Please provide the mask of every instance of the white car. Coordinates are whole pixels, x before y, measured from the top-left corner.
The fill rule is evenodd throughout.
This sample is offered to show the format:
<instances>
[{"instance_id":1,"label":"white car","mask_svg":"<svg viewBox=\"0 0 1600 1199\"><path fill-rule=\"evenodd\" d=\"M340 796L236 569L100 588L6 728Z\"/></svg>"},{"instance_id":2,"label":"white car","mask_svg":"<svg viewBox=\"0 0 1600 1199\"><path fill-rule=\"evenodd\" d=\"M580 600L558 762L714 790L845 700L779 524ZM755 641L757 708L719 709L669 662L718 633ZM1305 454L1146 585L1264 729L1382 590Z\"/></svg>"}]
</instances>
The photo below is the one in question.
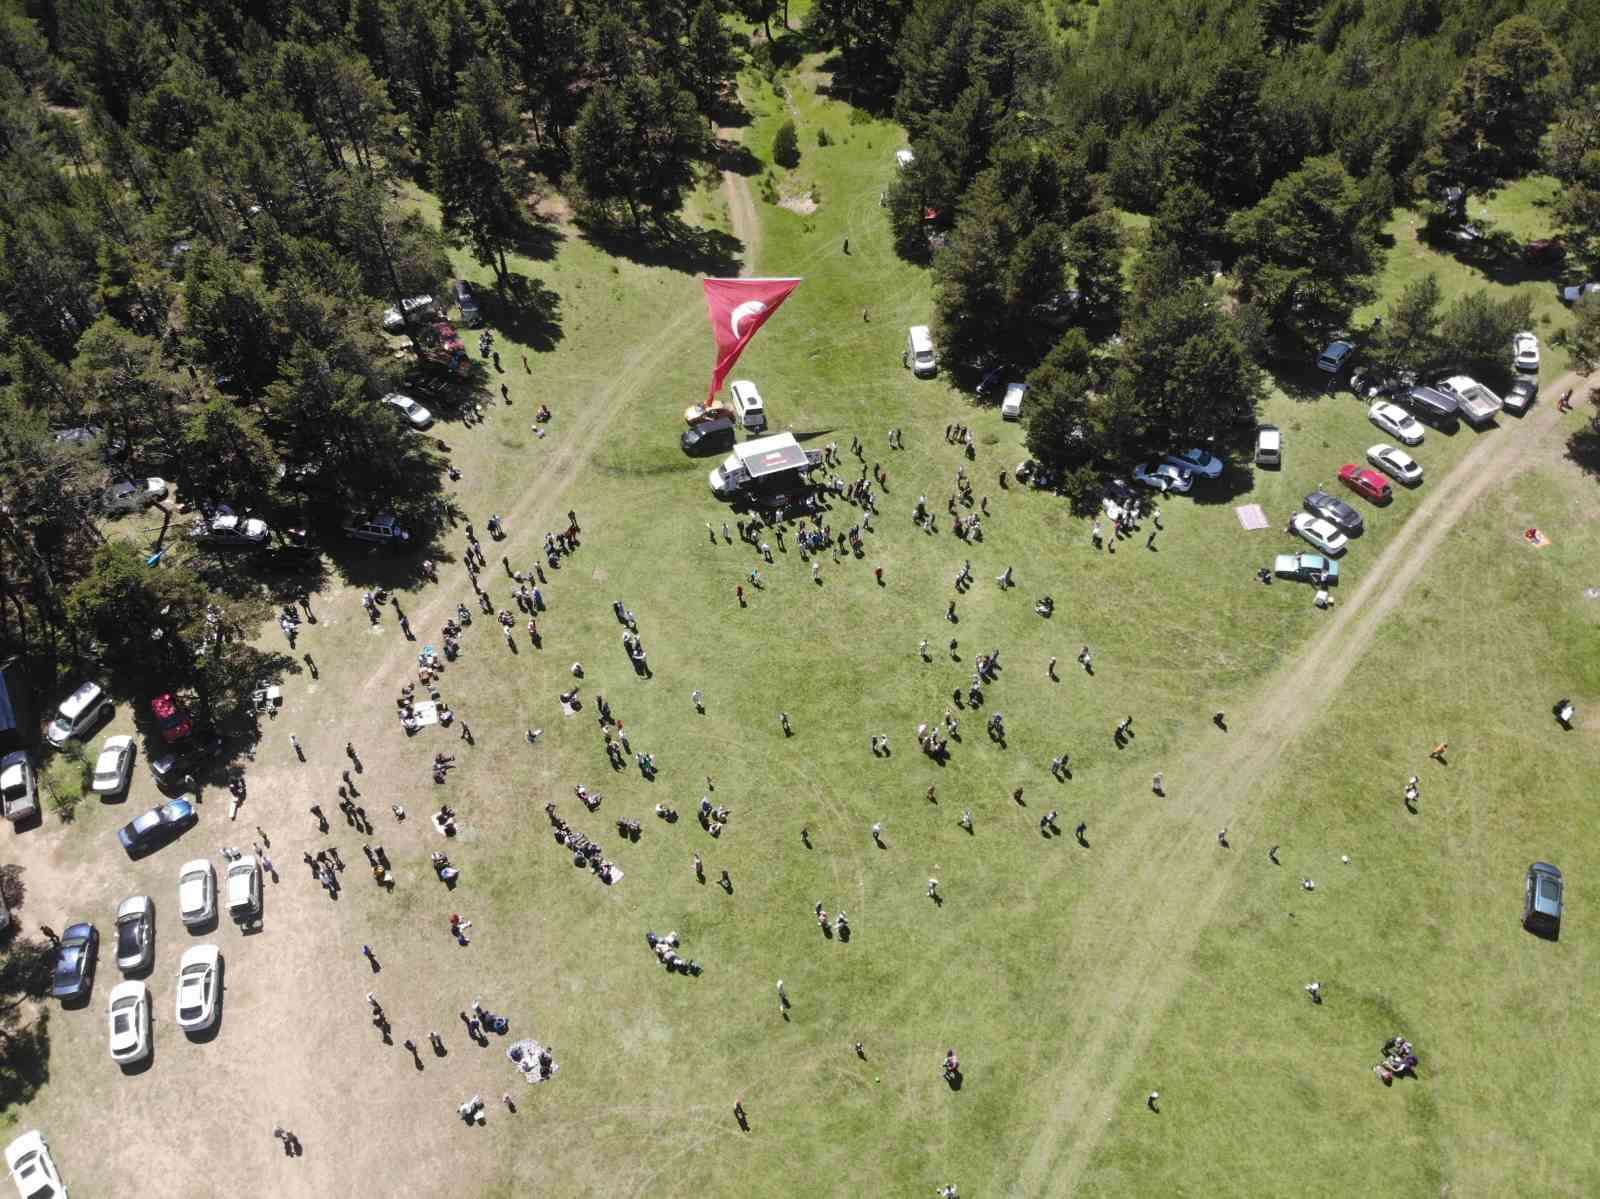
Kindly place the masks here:
<instances>
[{"instance_id":1,"label":"white car","mask_svg":"<svg viewBox=\"0 0 1600 1199\"><path fill-rule=\"evenodd\" d=\"M149 989L143 981L125 980L114 987L109 995L108 1008L110 1055L115 1062L125 1065L137 1063L149 1056L151 1049L151 1022Z\"/></svg>"},{"instance_id":2,"label":"white car","mask_svg":"<svg viewBox=\"0 0 1600 1199\"><path fill-rule=\"evenodd\" d=\"M1165 456L1164 461L1185 471L1191 472L1207 479L1217 479L1223 472L1225 465L1220 458L1200 448L1192 448L1180 452L1170 453Z\"/></svg>"},{"instance_id":3,"label":"white car","mask_svg":"<svg viewBox=\"0 0 1600 1199\"><path fill-rule=\"evenodd\" d=\"M385 330L396 333L403 330L407 320L424 312L433 307L434 301L432 295L419 295L403 299L399 308L391 307L385 310L382 317L382 326Z\"/></svg>"},{"instance_id":4,"label":"white car","mask_svg":"<svg viewBox=\"0 0 1600 1199\"><path fill-rule=\"evenodd\" d=\"M270 528L262 519L251 517L242 517L230 511L220 511L207 522L203 520L196 530L196 536L203 541L222 546L260 547L266 545L270 538Z\"/></svg>"},{"instance_id":5,"label":"white car","mask_svg":"<svg viewBox=\"0 0 1600 1199\"><path fill-rule=\"evenodd\" d=\"M1513 338L1513 364L1518 371L1537 372L1540 366L1540 349L1537 337L1530 331L1523 331L1515 334Z\"/></svg>"},{"instance_id":6,"label":"white car","mask_svg":"<svg viewBox=\"0 0 1600 1199\"><path fill-rule=\"evenodd\" d=\"M68 1192L51 1157L45 1137L38 1130L31 1130L14 1139L5 1149L5 1158L7 1169L22 1199L68 1199Z\"/></svg>"},{"instance_id":7,"label":"white car","mask_svg":"<svg viewBox=\"0 0 1600 1199\"><path fill-rule=\"evenodd\" d=\"M128 897L118 907L115 924L116 934L116 959L118 968L128 974L151 965L154 951L154 906L150 896L138 895Z\"/></svg>"},{"instance_id":8,"label":"white car","mask_svg":"<svg viewBox=\"0 0 1600 1199\"><path fill-rule=\"evenodd\" d=\"M257 858L253 854L243 857L228 866L225 877L225 891L228 910L231 917L242 926L255 923L260 918L262 885L260 865Z\"/></svg>"},{"instance_id":9,"label":"white car","mask_svg":"<svg viewBox=\"0 0 1600 1199\"><path fill-rule=\"evenodd\" d=\"M102 795L114 795L122 793L128 784L136 752L134 737L127 735L118 735L107 738L96 761L91 786L92 792Z\"/></svg>"},{"instance_id":10,"label":"white car","mask_svg":"<svg viewBox=\"0 0 1600 1199\"><path fill-rule=\"evenodd\" d=\"M1192 488L1193 478L1191 473L1169 463L1142 465L1135 467L1132 473L1135 480L1143 485L1163 492L1186 493Z\"/></svg>"},{"instance_id":11,"label":"white car","mask_svg":"<svg viewBox=\"0 0 1600 1199\"><path fill-rule=\"evenodd\" d=\"M1423 469L1409 454L1385 443L1379 443L1368 448L1365 455L1369 463L1401 483L1411 486L1421 483L1423 477Z\"/></svg>"},{"instance_id":12,"label":"white car","mask_svg":"<svg viewBox=\"0 0 1600 1199\"><path fill-rule=\"evenodd\" d=\"M433 419L431 412L411 398L399 393L391 393L382 397L381 402L397 408L412 426L419 429L428 427Z\"/></svg>"},{"instance_id":13,"label":"white car","mask_svg":"<svg viewBox=\"0 0 1600 1199\"><path fill-rule=\"evenodd\" d=\"M1340 555L1347 547L1349 539L1330 522L1308 513L1301 512L1292 517L1290 523L1291 531L1330 556Z\"/></svg>"},{"instance_id":14,"label":"white car","mask_svg":"<svg viewBox=\"0 0 1600 1199\"><path fill-rule=\"evenodd\" d=\"M210 1028L216 1021L218 999L221 989L222 959L218 947L210 943L190 947L181 957L176 1000L176 1022L184 1032L199 1032Z\"/></svg>"},{"instance_id":15,"label":"white car","mask_svg":"<svg viewBox=\"0 0 1600 1199\"><path fill-rule=\"evenodd\" d=\"M167 493L167 483L159 477L150 477L139 480L124 480L113 484L104 495L107 508L113 511L133 511L164 499Z\"/></svg>"},{"instance_id":16,"label":"white car","mask_svg":"<svg viewBox=\"0 0 1600 1199\"><path fill-rule=\"evenodd\" d=\"M1424 438L1423 427L1413 416L1395 404L1384 402L1373 403L1369 410L1369 420L1380 429L1407 445L1420 445Z\"/></svg>"},{"instance_id":17,"label":"white car","mask_svg":"<svg viewBox=\"0 0 1600 1199\"><path fill-rule=\"evenodd\" d=\"M180 872L179 891L179 906L181 920L186 927L203 926L212 920L216 913L216 884L215 873L210 861L206 859L195 859L185 864Z\"/></svg>"}]
</instances>

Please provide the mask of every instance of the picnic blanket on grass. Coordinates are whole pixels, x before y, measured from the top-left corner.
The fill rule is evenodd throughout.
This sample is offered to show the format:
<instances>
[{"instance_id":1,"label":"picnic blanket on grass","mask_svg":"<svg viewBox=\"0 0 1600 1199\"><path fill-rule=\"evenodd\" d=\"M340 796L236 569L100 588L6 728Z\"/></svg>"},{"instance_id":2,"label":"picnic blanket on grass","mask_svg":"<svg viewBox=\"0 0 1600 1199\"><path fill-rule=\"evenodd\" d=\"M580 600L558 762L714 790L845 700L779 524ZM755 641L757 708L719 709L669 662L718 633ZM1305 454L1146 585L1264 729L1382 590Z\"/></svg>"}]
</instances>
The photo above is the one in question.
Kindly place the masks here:
<instances>
[{"instance_id":1,"label":"picnic blanket on grass","mask_svg":"<svg viewBox=\"0 0 1600 1199\"><path fill-rule=\"evenodd\" d=\"M1251 531L1269 528L1269 522L1262 508L1259 504L1252 503L1236 507L1235 512L1242 527Z\"/></svg>"},{"instance_id":2,"label":"picnic blanket on grass","mask_svg":"<svg viewBox=\"0 0 1600 1199\"><path fill-rule=\"evenodd\" d=\"M412 715L418 728L424 727L438 723L438 704L432 701L428 701L413 704Z\"/></svg>"}]
</instances>

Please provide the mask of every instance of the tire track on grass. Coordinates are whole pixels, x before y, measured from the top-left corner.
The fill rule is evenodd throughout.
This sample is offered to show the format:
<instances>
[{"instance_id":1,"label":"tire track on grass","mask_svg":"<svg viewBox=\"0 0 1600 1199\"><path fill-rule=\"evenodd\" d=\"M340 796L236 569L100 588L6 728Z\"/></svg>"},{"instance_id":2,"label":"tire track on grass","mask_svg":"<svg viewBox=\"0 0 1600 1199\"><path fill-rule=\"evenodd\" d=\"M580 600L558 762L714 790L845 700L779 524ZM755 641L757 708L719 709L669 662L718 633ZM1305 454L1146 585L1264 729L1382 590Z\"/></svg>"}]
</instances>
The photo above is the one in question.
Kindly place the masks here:
<instances>
[{"instance_id":1,"label":"tire track on grass","mask_svg":"<svg viewBox=\"0 0 1600 1199\"><path fill-rule=\"evenodd\" d=\"M1178 769L1166 773L1186 806L1177 816L1167 804L1152 809L1116 843L1115 857L1101 865L1102 876L1121 878L1120 890L1150 898L1142 920L1083 927L1062 947L1076 961L1097 963L1097 1003L1076 1013L1060 1031L1060 1044L1071 1046L1071 1060L1047 1082L1055 1098L1040 1105L1046 1113L1016 1175L1020 1194L1068 1194L1074 1189L1129 1087L1130 1078L1188 975L1193 949L1215 916L1244 855L1205 853L1205 841L1219 826L1246 822L1252 810L1239 803L1277 764L1278 757L1320 717L1370 645L1381 623L1399 607L1439 546L1485 492L1537 459L1558 426L1554 406L1541 402L1519 426L1492 430L1439 482L1304 651L1278 669L1257 699L1235 719L1219 753L1209 727ZM1574 383L1568 375L1544 391L1551 395ZM1201 780L1192 793L1182 780ZM1011 1179L996 1177L997 1193Z\"/></svg>"}]
</instances>

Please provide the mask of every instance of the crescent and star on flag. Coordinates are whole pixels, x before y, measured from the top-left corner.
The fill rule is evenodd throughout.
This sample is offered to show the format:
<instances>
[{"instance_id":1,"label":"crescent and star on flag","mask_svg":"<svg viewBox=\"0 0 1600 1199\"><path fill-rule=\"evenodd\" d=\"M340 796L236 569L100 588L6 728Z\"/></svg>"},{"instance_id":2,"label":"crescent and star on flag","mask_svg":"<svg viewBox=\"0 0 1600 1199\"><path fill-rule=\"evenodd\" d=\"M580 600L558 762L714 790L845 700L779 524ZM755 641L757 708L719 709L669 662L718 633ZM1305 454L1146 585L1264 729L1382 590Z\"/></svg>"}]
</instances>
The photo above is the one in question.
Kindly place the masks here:
<instances>
[{"instance_id":1,"label":"crescent and star on flag","mask_svg":"<svg viewBox=\"0 0 1600 1199\"><path fill-rule=\"evenodd\" d=\"M708 401L714 398L745 347L756 333L800 282L800 278L703 278L702 283L717 349L717 357L710 382Z\"/></svg>"}]
</instances>

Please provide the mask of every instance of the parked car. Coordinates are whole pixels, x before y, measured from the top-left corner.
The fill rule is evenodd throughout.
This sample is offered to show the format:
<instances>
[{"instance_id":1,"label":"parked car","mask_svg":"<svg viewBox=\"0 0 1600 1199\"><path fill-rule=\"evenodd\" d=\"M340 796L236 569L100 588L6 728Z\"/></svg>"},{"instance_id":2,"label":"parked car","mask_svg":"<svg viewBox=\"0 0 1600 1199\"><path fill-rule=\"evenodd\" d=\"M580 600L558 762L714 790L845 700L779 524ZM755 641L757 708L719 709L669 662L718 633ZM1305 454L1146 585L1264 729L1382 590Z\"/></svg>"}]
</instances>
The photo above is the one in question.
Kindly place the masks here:
<instances>
[{"instance_id":1,"label":"parked car","mask_svg":"<svg viewBox=\"0 0 1600 1199\"><path fill-rule=\"evenodd\" d=\"M1226 466L1219 457L1199 448L1192 448L1179 452L1169 453L1164 457L1163 461L1180 469L1207 479L1219 478Z\"/></svg>"},{"instance_id":2,"label":"parked car","mask_svg":"<svg viewBox=\"0 0 1600 1199\"><path fill-rule=\"evenodd\" d=\"M1280 428L1270 424L1263 424L1258 427L1255 454L1255 464L1266 467L1282 467L1282 438Z\"/></svg>"},{"instance_id":3,"label":"parked car","mask_svg":"<svg viewBox=\"0 0 1600 1199\"><path fill-rule=\"evenodd\" d=\"M171 693L163 693L150 700L150 708L157 721L162 740L168 744L174 744L187 738L193 732L193 722L185 706Z\"/></svg>"},{"instance_id":4,"label":"parked car","mask_svg":"<svg viewBox=\"0 0 1600 1199\"><path fill-rule=\"evenodd\" d=\"M1026 382L1014 381L1007 385L1000 408L1001 418L1007 420L1020 420L1024 402L1028 387Z\"/></svg>"},{"instance_id":5,"label":"parked car","mask_svg":"<svg viewBox=\"0 0 1600 1199\"><path fill-rule=\"evenodd\" d=\"M1329 556L1343 553L1349 541L1331 522L1310 514L1302 512L1290 517L1290 530Z\"/></svg>"},{"instance_id":6,"label":"parked car","mask_svg":"<svg viewBox=\"0 0 1600 1199\"><path fill-rule=\"evenodd\" d=\"M1306 510L1328 521L1349 535L1358 535L1364 531L1364 521L1359 512L1346 502L1322 490L1316 490L1304 497L1303 503Z\"/></svg>"},{"instance_id":7,"label":"parked car","mask_svg":"<svg viewBox=\"0 0 1600 1199\"><path fill-rule=\"evenodd\" d=\"M125 973L146 969L153 962L155 909L150 896L137 895L126 898L118 907L115 924L117 936L117 967Z\"/></svg>"},{"instance_id":8,"label":"parked car","mask_svg":"<svg viewBox=\"0 0 1600 1199\"><path fill-rule=\"evenodd\" d=\"M220 511L208 519L203 519L196 525L195 536L204 543L221 547L260 548L266 546L270 539L270 528L264 521L253 517L242 517L230 511Z\"/></svg>"},{"instance_id":9,"label":"parked car","mask_svg":"<svg viewBox=\"0 0 1600 1199\"><path fill-rule=\"evenodd\" d=\"M456 280L453 288L457 305L460 311L462 320L471 327L477 327L483 323L481 311L473 289L466 279Z\"/></svg>"},{"instance_id":10,"label":"parked car","mask_svg":"<svg viewBox=\"0 0 1600 1199\"><path fill-rule=\"evenodd\" d=\"M385 330L393 333L402 331L409 320L420 317L433 307L434 301L432 295L419 295L403 299L400 306L386 309L382 317L382 326Z\"/></svg>"},{"instance_id":11,"label":"parked car","mask_svg":"<svg viewBox=\"0 0 1600 1199\"><path fill-rule=\"evenodd\" d=\"M194 805L187 799L176 799L143 812L119 830L118 839L125 851L131 856L137 856L160 846L178 835L197 821Z\"/></svg>"},{"instance_id":12,"label":"parked car","mask_svg":"<svg viewBox=\"0 0 1600 1199\"><path fill-rule=\"evenodd\" d=\"M1420 423L1405 410L1394 404L1380 401L1369 407L1369 420L1380 429L1407 445L1419 445L1424 439L1424 432Z\"/></svg>"},{"instance_id":13,"label":"parked car","mask_svg":"<svg viewBox=\"0 0 1600 1199\"><path fill-rule=\"evenodd\" d=\"M149 989L143 981L125 979L113 988L108 1000L109 1045L111 1058L120 1065L136 1064L149 1056L151 1048L151 1022Z\"/></svg>"},{"instance_id":14,"label":"parked car","mask_svg":"<svg viewBox=\"0 0 1600 1199\"><path fill-rule=\"evenodd\" d=\"M92 923L79 922L69 925L61 935L52 982L51 993L53 997L64 1000L74 1000L87 997L92 988L98 948L98 932Z\"/></svg>"},{"instance_id":15,"label":"parked car","mask_svg":"<svg viewBox=\"0 0 1600 1199\"><path fill-rule=\"evenodd\" d=\"M160 501L165 498L168 488L166 482L157 476L136 480L123 480L112 484L107 490L104 498L107 509L114 512L130 512Z\"/></svg>"},{"instance_id":16,"label":"parked car","mask_svg":"<svg viewBox=\"0 0 1600 1199\"><path fill-rule=\"evenodd\" d=\"M199 1032L210 1028L216 1021L223 965L219 949L215 945L203 944L190 947L181 957L176 1000L176 1023L187 1033Z\"/></svg>"},{"instance_id":17,"label":"parked car","mask_svg":"<svg viewBox=\"0 0 1600 1199\"><path fill-rule=\"evenodd\" d=\"M722 419L735 420L735 414L730 406L719 401L690 405L684 412L685 422L692 426L698 424Z\"/></svg>"},{"instance_id":18,"label":"parked car","mask_svg":"<svg viewBox=\"0 0 1600 1199\"><path fill-rule=\"evenodd\" d=\"M1558 263L1566 256L1566 247L1560 239L1537 239L1526 244L1523 250L1524 256L1528 261L1538 263Z\"/></svg>"},{"instance_id":19,"label":"parked car","mask_svg":"<svg viewBox=\"0 0 1600 1199\"><path fill-rule=\"evenodd\" d=\"M1576 304L1589 296L1600 292L1600 282L1589 282L1579 285L1573 285L1560 288L1560 297L1563 302L1570 305Z\"/></svg>"},{"instance_id":20,"label":"parked car","mask_svg":"<svg viewBox=\"0 0 1600 1199\"><path fill-rule=\"evenodd\" d=\"M427 428L433 422L433 415L428 409L409 397L400 393L389 393L382 397L380 402L396 408L414 428L420 429Z\"/></svg>"},{"instance_id":21,"label":"parked car","mask_svg":"<svg viewBox=\"0 0 1600 1199\"><path fill-rule=\"evenodd\" d=\"M349 523L343 526L343 531L353 539L389 545L398 548L404 547L409 540L411 533L401 526L394 514L380 513L375 515L358 515Z\"/></svg>"},{"instance_id":22,"label":"parked car","mask_svg":"<svg viewBox=\"0 0 1600 1199\"><path fill-rule=\"evenodd\" d=\"M763 400L755 384L748 380L736 380L729 384L729 394L734 408L743 427L750 431L759 432L767 429L767 418Z\"/></svg>"},{"instance_id":23,"label":"parked car","mask_svg":"<svg viewBox=\"0 0 1600 1199\"><path fill-rule=\"evenodd\" d=\"M216 884L214 868L208 859L195 859L185 863L180 872L178 893L180 918L185 927L193 928L207 925L216 915Z\"/></svg>"},{"instance_id":24,"label":"parked car","mask_svg":"<svg viewBox=\"0 0 1600 1199\"><path fill-rule=\"evenodd\" d=\"M1354 352L1355 348L1351 341L1337 340L1328 345L1317 359L1318 368L1330 374L1337 374L1343 367Z\"/></svg>"},{"instance_id":25,"label":"parked car","mask_svg":"<svg viewBox=\"0 0 1600 1199\"><path fill-rule=\"evenodd\" d=\"M1562 912L1564 886L1562 873L1556 866L1537 860L1529 866L1526 877L1523 925L1526 930L1549 936L1559 935Z\"/></svg>"},{"instance_id":26,"label":"parked car","mask_svg":"<svg viewBox=\"0 0 1600 1199\"><path fill-rule=\"evenodd\" d=\"M1423 478L1423 468L1409 455L1395 447L1384 443L1378 443L1368 448L1366 454L1367 460L1392 478L1408 486L1419 485Z\"/></svg>"},{"instance_id":27,"label":"parked car","mask_svg":"<svg viewBox=\"0 0 1600 1199\"><path fill-rule=\"evenodd\" d=\"M254 924L261 916L262 896L262 878L260 865L254 854L237 859L228 866L225 877L228 914L241 927Z\"/></svg>"},{"instance_id":28,"label":"parked car","mask_svg":"<svg viewBox=\"0 0 1600 1199\"><path fill-rule=\"evenodd\" d=\"M1346 464L1340 468L1339 475L1340 481L1360 495L1376 504L1387 504L1392 498L1392 488L1388 480L1376 471L1353 464Z\"/></svg>"},{"instance_id":29,"label":"parked car","mask_svg":"<svg viewBox=\"0 0 1600 1199\"><path fill-rule=\"evenodd\" d=\"M212 730L203 730L194 734L182 744L157 757L148 760L148 768L158 788L170 794L183 788L185 777L222 752L225 744L222 738Z\"/></svg>"},{"instance_id":30,"label":"parked car","mask_svg":"<svg viewBox=\"0 0 1600 1199\"><path fill-rule=\"evenodd\" d=\"M30 1130L13 1140L5 1149L5 1161L10 1176L22 1199L68 1199L68 1189L62 1181L43 1134L36 1130Z\"/></svg>"},{"instance_id":31,"label":"parked car","mask_svg":"<svg viewBox=\"0 0 1600 1199\"><path fill-rule=\"evenodd\" d=\"M1274 575L1324 585L1337 584L1339 576L1339 563L1321 554L1307 553L1275 555Z\"/></svg>"},{"instance_id":32,"label":"parked car","mask_svg":"<svg viewBox=\"0 0 1600 1199\"><path fill-rule=\"evenodd\" d=\"M900 149L894 152L895 162L897 169L902 170L908 167L915 161L915 157L913 153L910 149Z\"/></svg>"},{"instance_id":33,"label":"parked car","mask_svg":"<svg viewBox=\"0 0 1600 1199\"><path fill-rule=\"evenodd\" d=\"M1415 385L1394 397L1423 423L1448 431L1454 431L1459 413L1459 402L1453 394L1444 390L1424 385Z\"/></svg>"},{"instance_id":34,"label":"parked car","mask_svg":"<svg viewBox=\"0 0 1600 1199\"><path fill-rule=\"evenodd\" d=\"M1540 348L1537 336L1530 331L1523 331L1515 334L1513 338L1513 364L1516 370L1537 373L1540 366Z\"/></svg>"},{"instance_id":35,"label":"parked car","mask_svg":"<svg viewBox=\"0 0 1600 1199\"><path fill-rule=\"evenodd\" d=\"M730 451L736 442L736 424L730 416L698 423L685 430L680 439L681 447L686 454L699 455Z\"/></svg>"},{"instance_id":36,"label":"parked car","mask_svg":"<svg viewBox=\"0 0 1600 1199\"><path fill-rule=\"evenodd\" d=\"M1455 396L1458 402L1458 409L1463 418L1475 424L1482 424L1490 421L1503 405L1500 397L1470 377L1464 375L1451 377L1443 381L1440 386Z\"/></svg>"},{"instance_id":37,"label":"parked car","mask_svg":"<svg viewBox=\"0 0 1600 1199\"><path fill-rule=\"evenodd\" d=\"M26 750L16 750L4 755L0 760L0 810L6 819L14 824L38 814L37 777L32 754Z\"/></svg>"},{"instance_id":38,"label":"parked car","mask_svg":"<svg viewBox=\"0 0 1600 1199\"><path fill-rule=\"evenodd\" d=\"M1193 483L1192 474L1169 463L1143 464L1135 467L1132 473L1134 480L1147 487L1163 492L1186 493L1191 490Z\"/></svg>"},{"instance_id":39,"label":"parked car","mask_svg":"<svg viewBox=\"0 0 1600 1199\"><path fill-rule=\"evenodd\" d=\"M116 735L106 739L96 762L92 778L91 789L96 794L107 796L121 794L128 786L135 757L135 739L128 735Z\"/></svg>"},{"instance_id":40,"label":"parked car","mask_svg":"<svg viewBox=\"0 0 1600 1199\"><path fill-rule=\"evenodd\" d=\"M97 683L87 682L82 684L60 704L56 716L46 730L46 741L58 749L70 740L81 740L91 727L112 713L111 700Z\"/></svg>"},{"instance_id":41,"label":"parked car","mask_svg":"<svg viewBox=\"0 0 1600 1199\"><path fill-rule=\"evenodd\" d=\"M1513 380L1502 401L1503 411L1520 416L1524 414L1537 398L1538 385L1536 380L1524 376Z\"/></svg>"},{"instance_id":42,"label":"parked car","mask_svg":"<svg viewBox=\"0 0 1600 1199\"><path fill-rule=\"evenodd\" d=\"M427 340L449 353L465 353L466 346L453 325L445 321L438 321L429 326Z\"/></svg>"}]
</instances>

